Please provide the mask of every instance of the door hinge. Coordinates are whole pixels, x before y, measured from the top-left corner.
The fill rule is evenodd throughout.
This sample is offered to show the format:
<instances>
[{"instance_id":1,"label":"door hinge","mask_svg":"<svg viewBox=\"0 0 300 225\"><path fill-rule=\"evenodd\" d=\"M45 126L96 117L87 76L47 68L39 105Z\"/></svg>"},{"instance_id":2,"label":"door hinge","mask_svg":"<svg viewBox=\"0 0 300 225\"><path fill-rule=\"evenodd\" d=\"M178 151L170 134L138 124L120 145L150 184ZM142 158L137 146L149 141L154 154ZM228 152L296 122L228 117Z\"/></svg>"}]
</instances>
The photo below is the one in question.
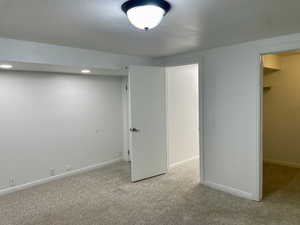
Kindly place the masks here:
<instances>
[{"instance_id":1,"label":"door hinge","mask_svg":"<svg viewBox=\"0 0 300 225\"><path fill-rule=\"evenodd\" d=\"M141 129L134 128L130 128L130 132L139 132L140 130Z\"/></svg>"}]
</instances>

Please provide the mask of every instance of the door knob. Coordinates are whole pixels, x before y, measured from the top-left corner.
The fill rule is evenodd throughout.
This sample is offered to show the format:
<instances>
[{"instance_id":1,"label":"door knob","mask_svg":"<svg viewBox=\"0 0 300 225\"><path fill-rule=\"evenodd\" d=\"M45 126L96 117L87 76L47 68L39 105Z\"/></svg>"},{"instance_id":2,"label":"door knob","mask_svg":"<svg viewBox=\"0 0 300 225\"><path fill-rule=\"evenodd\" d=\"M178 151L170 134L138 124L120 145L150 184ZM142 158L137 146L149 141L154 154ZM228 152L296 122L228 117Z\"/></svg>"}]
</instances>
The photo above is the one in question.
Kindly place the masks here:
<instances>
[{"instance_id":1,"label":"door knob","mask_svg":"<svg viewBox=\"0 0 300 225\"><path fill-rule=\"evenodd\" d=\"M130 131L133 132L139 132L140 130L136 128L130 128Z\"/></svg>"}]
</instances>

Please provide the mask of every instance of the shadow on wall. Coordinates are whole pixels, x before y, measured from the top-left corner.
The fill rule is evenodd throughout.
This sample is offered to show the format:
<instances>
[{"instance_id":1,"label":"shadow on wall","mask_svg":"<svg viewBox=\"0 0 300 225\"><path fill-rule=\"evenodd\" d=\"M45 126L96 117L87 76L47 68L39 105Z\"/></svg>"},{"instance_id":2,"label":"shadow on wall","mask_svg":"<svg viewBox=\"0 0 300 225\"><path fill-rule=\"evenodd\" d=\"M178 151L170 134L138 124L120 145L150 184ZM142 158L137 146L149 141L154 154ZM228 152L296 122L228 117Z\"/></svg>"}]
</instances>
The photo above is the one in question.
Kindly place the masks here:
<instances>
[{"instance_id":1,"label":"shadow on wall","mask_svg":"<svg viewBox=\"0 0 300 225\"><path fill-rule=\"evenodd\" d=\"M282 166L266 163L264 163L264 178L263 183L264 181L264 186L263 193L264 197L267 197L277 192L278 191L288 189L293 187L299 187L299 185L294 185L294 183L300 183L300 169L290 167Z\"/></svg>"}]
</instances>

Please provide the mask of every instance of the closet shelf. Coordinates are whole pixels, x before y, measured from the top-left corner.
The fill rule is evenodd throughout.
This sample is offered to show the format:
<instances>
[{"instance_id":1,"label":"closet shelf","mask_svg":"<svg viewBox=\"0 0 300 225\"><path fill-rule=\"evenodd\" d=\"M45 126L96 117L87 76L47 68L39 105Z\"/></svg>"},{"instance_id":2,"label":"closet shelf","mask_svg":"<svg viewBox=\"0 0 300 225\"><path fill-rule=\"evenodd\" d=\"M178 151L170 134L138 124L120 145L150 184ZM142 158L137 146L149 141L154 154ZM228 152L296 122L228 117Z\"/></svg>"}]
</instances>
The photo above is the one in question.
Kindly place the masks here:
<instances>
[{"instance_id":1,"label":"closet shelf","mask_svg":"<svg viewBox=\"0 0 300 225\"><path fill-rule=\"evenodd\" d=\"M270 54L268 55L264 55L262 58L263 66L265 70L270 71L280 71L281 67L280 62L280 57L278 55Z\"/></svg>"},{"instance_id":2,"label":"closet shelf","mask_svg":"<svg viewBox=\"0 0 300 225\"><path fill-rule=\"evenodd\" d=\"M264 70L268 72L268 71L273 72L280 71L280 68L270 67L268 67L264 66Z\"/></svg>"}]
</instances>

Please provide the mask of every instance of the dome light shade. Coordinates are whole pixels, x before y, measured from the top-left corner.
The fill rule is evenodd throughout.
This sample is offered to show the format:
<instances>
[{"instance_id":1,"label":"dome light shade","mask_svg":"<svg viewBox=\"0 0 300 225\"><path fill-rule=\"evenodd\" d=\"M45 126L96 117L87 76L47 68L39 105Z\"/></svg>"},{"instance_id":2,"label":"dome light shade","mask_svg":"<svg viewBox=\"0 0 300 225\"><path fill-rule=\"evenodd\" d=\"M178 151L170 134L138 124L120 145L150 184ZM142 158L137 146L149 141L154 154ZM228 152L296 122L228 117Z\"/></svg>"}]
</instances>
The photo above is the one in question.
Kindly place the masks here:
<instances>
[{"instance_id":1,"label":"dome light shade","mask_svg":"<svg viewBox=\"0 0 300 225\"><path fill-rule=\"evenodd\" d=\"M132 8L127 11L127 15L130 22L137 28L146 30L151 29L155 27L160 24L160 23L163 18L165 12L162 8L152 5L147 5L143 6L140 6Z\"/></svg>"},{"instance_id":2,"label":"dome light shade","mask_svg":"<svg viewBox=\"0 0 300 225\"><path fill-rule=\"evenodd\" d=\"M171 7L171 5L167 2L163 0L129 0L122 5L122 9L127 15L130 22L136 27L143 30L147 30L152 29L158 25L159 25L165 15L167 14Z\"/></svg>"}]
</instances>

